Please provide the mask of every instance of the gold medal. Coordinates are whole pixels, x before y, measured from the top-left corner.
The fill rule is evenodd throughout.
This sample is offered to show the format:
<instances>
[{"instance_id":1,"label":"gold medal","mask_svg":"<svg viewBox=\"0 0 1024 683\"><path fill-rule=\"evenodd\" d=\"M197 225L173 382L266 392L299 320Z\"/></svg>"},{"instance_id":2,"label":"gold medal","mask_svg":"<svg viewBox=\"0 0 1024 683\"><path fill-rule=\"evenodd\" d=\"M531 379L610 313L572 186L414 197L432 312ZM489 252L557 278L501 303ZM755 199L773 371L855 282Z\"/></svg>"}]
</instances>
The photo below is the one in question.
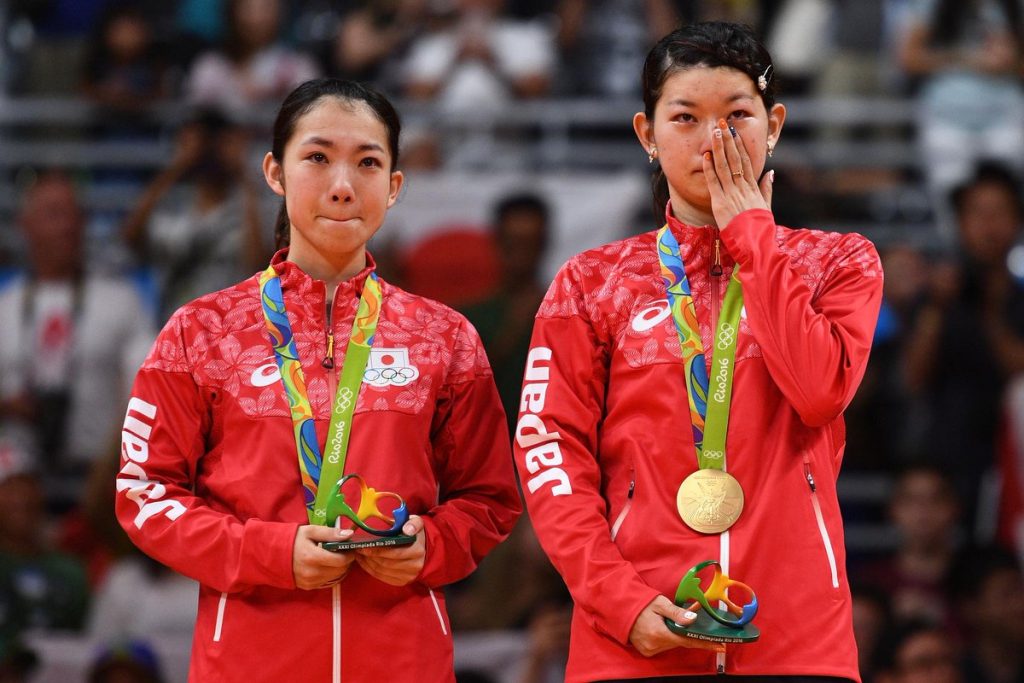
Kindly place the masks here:
<instances>
[{"instance_id":1,"label":"gold medal","mask_svg":"<svg viewBox=\"0 0 1024 683\"><path fill-rule=\"evenodd\" d=\"M679 515L688 526L698 532L708 534L720 533L731 527L740 516L744 503L744 495L741 485L733 476L721 470L708 468L697 470L686 478L678 489L676 502Z\"/></svg>"}]
</instances>

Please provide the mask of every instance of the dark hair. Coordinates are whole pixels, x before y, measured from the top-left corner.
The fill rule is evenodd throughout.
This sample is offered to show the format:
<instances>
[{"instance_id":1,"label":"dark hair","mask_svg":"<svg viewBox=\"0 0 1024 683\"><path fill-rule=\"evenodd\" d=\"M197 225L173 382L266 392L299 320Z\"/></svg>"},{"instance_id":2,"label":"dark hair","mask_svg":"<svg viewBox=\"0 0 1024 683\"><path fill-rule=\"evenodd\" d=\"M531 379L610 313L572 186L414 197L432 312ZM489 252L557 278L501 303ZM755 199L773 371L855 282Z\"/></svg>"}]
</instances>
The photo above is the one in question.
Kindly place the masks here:
<instances>
[{"instance_id":1,"label":"dark hair","mask_svg":"<svg viewBox=\"0 0 1024 683\"><path fill-rule=\"evenodd\" d=\"M1021 187L1017 176L1007 167L999 162L988 160L983 160L977 164L974 173L971 177L954 188L949 195L950 202L958 216L962 211L968 194L974 189L983 184L992 184L1001 185L1011 199L1018 214L1024 214L1024 201L1021 197Z\"/></svg>"},{"instance_id":2,"label":"dark hair","mask_svg":"<svg viewBox=\"0 0 1024 683\"><path fill-rule=\"evenodd\" d=\"M671 75L690 67L730 67L750 76L768 111L774 105L777 86L771 56L748 25L725 22L703 22L691 24L676 30L662 38L648 53L643 67L642 86L645 111L648 120L653 120L655 109L666 81ZM652 176L655 217L659 222L669 198L667 181L659 163ZM762 75L766 78L767 86L763 91L757 86Z\"/></svg>"},{"instance_id":3,"label":"dark hair","mask_svg":"<svg viewBox=\"0 0 1024 683\"><path fill-rule=\"evenodd\" d=\"M940 46L949 46L965 35L972 23L972 19L977 18L982 11L980 3L966 2L962 0L940 0L932 9L930 29L932 44ZM1022 21L1021 10L1017 0L996 0L996 4L1003 13L1006 21L1006 28L1017 43L1018 49L1024 45L1024 21Z\"/></svg>"},{"instance_id":4,"label":"dark hair","mask_svg":"<svg viewBox=\"0 0 1024 683\"><path fill-rule=\"evenodd\" d=\"M399 115L390 102L383 94L371 87L358 82L332 78L320 78L307 81L295 88L285 99L280 108L274 123L271 154L278 163L283 163L284 150L300 120L325 98L331 97L350 103L364 103L386 127L392 170L397 166L399 155L399 141L401 126ZM275 223L275 239L278 250L289 244L289 225L286 206L283 200Z\"/></svg>"},{"instance_id":5,"label":"dark hair","mask_svg":"<svg viewBox=\"0 0 1024 683\"><path fill-rule=\"evenodd\" d=\"M537 214L547 223L550 213L548 205L544 199L538 195L526 192L507 196L501 199L494 207L494 215L495 223L500 223L511 211L531 211Z\"/></svg>"}]
</instances>

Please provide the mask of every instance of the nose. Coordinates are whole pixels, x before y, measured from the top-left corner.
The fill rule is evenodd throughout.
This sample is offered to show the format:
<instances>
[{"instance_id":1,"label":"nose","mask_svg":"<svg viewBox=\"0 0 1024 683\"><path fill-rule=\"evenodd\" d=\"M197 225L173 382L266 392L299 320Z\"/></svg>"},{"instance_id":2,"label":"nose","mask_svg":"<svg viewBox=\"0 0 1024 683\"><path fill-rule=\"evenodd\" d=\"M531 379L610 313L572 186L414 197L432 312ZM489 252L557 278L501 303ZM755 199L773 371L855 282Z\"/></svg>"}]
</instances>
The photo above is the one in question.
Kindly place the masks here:
<instances>
[{"instance_id":1,"label":"nose","mask_svg":"<svg viewBox=\"0 0 1024 683\"><path fill-rule=\"evenodd\" d=\"M341 203L348 204L354 202L354 191L348 173L340 168L332 180L331 189L331 199L333 203Z\"/></svg>"},{"instance_id":2,"label":"nose","mask_svg":"<svg viewBox=\"0 0 1024 683\"><path fill-rule=\"evenodd\" d=\"M707 125L703 126L705 130L701 140L701 144L699 150L700 155L703 157L705 152L712 152L712 140L713 132L717 126L717 121L713 119L708 121Z\"/></svg>"}]
</instances>

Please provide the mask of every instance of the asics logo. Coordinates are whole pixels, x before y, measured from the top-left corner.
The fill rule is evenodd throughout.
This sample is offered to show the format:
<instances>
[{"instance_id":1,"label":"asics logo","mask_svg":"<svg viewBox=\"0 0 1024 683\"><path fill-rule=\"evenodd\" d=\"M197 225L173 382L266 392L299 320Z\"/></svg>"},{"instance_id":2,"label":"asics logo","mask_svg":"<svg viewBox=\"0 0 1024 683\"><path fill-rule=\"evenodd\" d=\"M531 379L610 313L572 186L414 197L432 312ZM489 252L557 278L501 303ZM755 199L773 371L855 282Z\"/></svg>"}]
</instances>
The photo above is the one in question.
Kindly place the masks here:
<instances>
[{"instance_id":1,"label":"asics logo","mask_svg":"<svg viewBox=\"0 0 1024 683\"><path fill-rule=\"evenodd\" d=\"M250 378L251 384L255 387L266 387L280 380L281 378L280 371L275 361L272 360L256 368L252 373Z\"/></svg>"},{"instance_id":2,"label":"asics logo","mask_svg":"<svg viewBox=\"0 0 1024 683\"><path fill-rule=\"evenodd\" d=\"M661 300L643 309L632 319L631 324L632 329L637 332L645 332L650 330L655 327L671 315L671 308L668 300Z\"/></svg>"}]
</instances>

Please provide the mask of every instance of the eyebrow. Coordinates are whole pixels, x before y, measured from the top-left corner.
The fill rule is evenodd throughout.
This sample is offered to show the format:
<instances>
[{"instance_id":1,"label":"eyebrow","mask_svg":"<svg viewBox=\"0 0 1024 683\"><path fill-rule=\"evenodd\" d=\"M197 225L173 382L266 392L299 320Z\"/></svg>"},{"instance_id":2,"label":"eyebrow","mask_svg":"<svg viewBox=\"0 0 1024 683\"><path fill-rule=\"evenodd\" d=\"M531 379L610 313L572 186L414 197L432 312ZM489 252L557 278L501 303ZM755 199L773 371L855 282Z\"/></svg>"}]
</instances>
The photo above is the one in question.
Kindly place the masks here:
<instances>
[{"instance_id":1,"label":"eyebrow","mask_svg":"<svg viewBox=\"0 0 1024 683\"><path fill-rule=\"evenodd\" d=\"M725 102L730 103L745 99L753 101L754 97L746 93L736 93L726 99ZM696 103L687 100L679 99L674 99L669 102L668 105L673 105L693 107L697 106Z\"/></svg>"},{"instance_id":2,"label":"eyebrow","mask_svg":"<svg viewBox=\"0 0 1024 683\"><path fill-rule=\"evenodd\" d=\"M332 140L318 136L312 136L302 141L301 145L316 145L331 148L337 147ZM377 151L382 153L385 151L383 147L376 143L363 143L357 147L357 151Z\"/></svg>"}]
</instances>

